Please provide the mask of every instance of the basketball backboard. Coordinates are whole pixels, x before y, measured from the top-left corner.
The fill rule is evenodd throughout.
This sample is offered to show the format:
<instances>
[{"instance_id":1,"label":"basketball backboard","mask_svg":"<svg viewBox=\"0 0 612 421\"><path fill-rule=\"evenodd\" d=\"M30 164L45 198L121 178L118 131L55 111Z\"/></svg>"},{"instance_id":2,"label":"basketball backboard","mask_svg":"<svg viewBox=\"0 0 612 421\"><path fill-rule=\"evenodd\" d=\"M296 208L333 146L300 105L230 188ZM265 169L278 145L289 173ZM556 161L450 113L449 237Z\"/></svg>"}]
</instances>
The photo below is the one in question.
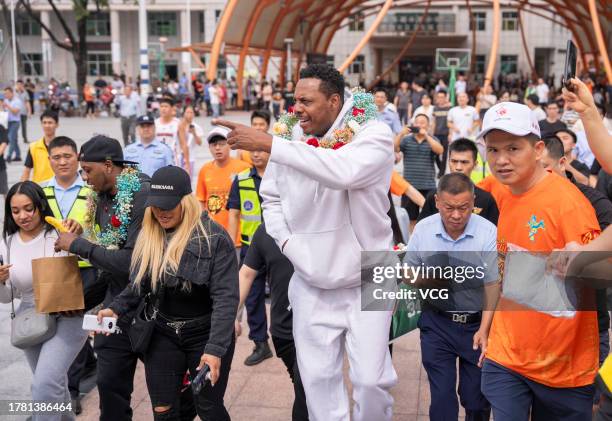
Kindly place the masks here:
<instances>
[{"instance_id":1,"label":"basketball backboard","mask_svg":"<svg viewBox=\"0 0 612 421\"><path fill-rule=\"evenodd\" d=\"M436 48L435 66L437 71L447 71L453 69L461 71L467 71L470 69L471 49L447 48Z\"/></svg>"}]
</instances>

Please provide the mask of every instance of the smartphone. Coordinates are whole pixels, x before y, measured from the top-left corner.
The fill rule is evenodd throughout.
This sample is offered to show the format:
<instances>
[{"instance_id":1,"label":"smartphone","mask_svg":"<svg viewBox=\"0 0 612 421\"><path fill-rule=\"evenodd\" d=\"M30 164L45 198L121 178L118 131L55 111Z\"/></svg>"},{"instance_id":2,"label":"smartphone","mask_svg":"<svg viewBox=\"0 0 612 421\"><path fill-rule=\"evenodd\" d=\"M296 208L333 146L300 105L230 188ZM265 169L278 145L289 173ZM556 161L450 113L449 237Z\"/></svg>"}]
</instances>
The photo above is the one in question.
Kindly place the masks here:
<instances>
[{"instance_id":1,"label":"smartphone","mask_svg":"<svg viewBox=\"0 0 612 421\"><path fill-rule=\"evenodd\" d=\"M191 383L191 386L194 394L199 394L206 381L210 381L210 368L206 363L203 368L199 371Z\"/></svg>"},{"instance_id":2,"label":"smartphone","mask_svg":"<svg viewBox=\"0 0 612 421\"><path fill-rule=\"evenodd\" d=\"M98 323L96 315L85 315L84 318L82 328L83 330L100 332L107 333L114 333L116 330L116 318L112 317L103 317L102 323Z\"/></svg>"},{"instance_id":3,"label":"smartphone","mask_svg":"<svg viewBox=\"0 0 612 421\"><path fill-rule=\"evenodd\" d=\"M415 133L419 133L420 132L420 128L415 126L411 126L408 128L412 131L411 132Z\"/></svg>"},{"instance_id":4,"label":"smartphone","mask_svg":"<svg viewBox=\"0 0 612 421\"><path fill-rule=\"evenodd\" d=\"M565 61L564 70L562 83L568 90L573 91L573 86L570 81L570 80L576 76L577 50L575 45L572 40L568 40L567 44Z\"/></svg>"},{"instance_id":5,"label":"smartphone","mask_svg":"<svg viewBox=\"0 0 612 421\"><path fill-rule=\"evenodd\" d=\"M194 128L194 125L192 124L190 124L189 128L192 129Z\"/></svg>"}]
</instances>

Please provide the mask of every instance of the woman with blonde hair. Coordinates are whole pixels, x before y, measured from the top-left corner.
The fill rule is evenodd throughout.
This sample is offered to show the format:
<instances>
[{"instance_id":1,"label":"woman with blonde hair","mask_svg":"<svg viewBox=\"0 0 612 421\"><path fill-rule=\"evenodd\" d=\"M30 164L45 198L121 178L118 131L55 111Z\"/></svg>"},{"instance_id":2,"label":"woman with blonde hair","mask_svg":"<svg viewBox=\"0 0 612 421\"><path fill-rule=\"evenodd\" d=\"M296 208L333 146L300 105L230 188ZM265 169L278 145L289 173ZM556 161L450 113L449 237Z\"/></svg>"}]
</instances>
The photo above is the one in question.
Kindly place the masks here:
<instances>
[{"instance_id":1,"label":"woman with blonde hair","mask_svg":"<svg viewBox=\"0 0 612 421\"><path fill-rule=\"evenodd\" d=\"M179 398L184 374L188 369L192 380L205 365L210 369L210 379L194 397L199 418L213 421L230 419L223 402L235 345L234 320L239 300L238 267L233 243L223 228L208 217L207 213L201 213L199 202L192 193L189 175L182 168L169 166L157 170L151 179L151 188L141 228L132 256L130 284L108 307L97 314L100 321L104 317L118 317L132 313L145 298L144 319L154 320L154 328L147 346L143 349L146 378L155 420L180 419Z\"/></svg>"}]
</instances>

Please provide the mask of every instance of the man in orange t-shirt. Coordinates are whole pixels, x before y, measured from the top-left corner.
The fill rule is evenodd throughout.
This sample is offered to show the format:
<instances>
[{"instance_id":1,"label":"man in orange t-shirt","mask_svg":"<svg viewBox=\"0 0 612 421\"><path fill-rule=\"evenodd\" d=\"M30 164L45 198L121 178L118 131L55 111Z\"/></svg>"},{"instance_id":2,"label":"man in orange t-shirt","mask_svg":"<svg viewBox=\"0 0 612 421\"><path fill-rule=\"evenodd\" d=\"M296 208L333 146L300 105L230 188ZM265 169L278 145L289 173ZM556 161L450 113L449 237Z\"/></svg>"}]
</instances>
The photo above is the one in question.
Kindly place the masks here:
<instances>
[{"instance_id":1,"label":"man in orange t-shirt","mask_svg":"<svg viewBox=\"0 0 612 421\"><path fill-rule=\"evenodd\" d=\"M214 127L208 135L207 139L213 160L203 165L199 173L196 189L196 196L202 205L202 209L207 211L213 220L220 224L227 230L229 219L229 212L226 207L232 183L237 174L249 168L249 164L241 160L229 157L231 149L227 142L227 135L230 131L221 127ZM239 235L237 239L233 239L237 246L240 244Z\"/></svg>"},{"instance_id":2,"label":"man in orange t-shirt","mask_svg":"<svg viewBox=\"0 0 612 421\"><path fill-rule=\"evenodd\" d=\"M596 311L538 311L532 303L529 293L523 289L517 290L520 300L502 296L496 310L489 334L485 360L482 372L482 391L491 404L495 421L528 421L530 414L533 420L591 420L593 383L598 366L598 331ZM508 251L523 250L535 252L547 252L565 247L571 241L586 243L600 232L593 208L579 190L567 180L544 169L540 162L544 148L537 122L526 106L514 103L500 103L490 108L484 118L482 135L487 145L487 160L496 179L509 189L496 188L496 197L500 211L498 227L498 248L504 263ZM504 274L503 294L509 294L513 269L508 267ZM541 289L534 288L535 293L542 293ZM527 297L522 301L521 293Z\"/></svg>"}]
</instances>

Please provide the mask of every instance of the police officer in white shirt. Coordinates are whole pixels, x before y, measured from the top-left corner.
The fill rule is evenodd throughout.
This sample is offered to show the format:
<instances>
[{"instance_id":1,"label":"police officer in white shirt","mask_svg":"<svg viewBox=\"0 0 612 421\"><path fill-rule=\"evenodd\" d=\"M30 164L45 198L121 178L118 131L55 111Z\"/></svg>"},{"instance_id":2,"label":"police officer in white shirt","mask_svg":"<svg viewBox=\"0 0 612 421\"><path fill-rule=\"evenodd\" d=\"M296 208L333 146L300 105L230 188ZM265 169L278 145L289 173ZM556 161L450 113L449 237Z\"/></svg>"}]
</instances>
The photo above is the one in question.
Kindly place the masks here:
<instances>
[{"instance_id":1,"label":"police officer in white shirt","mask_svg":"<svg viewBox=\"0 0 612 421\"><path fill-rule=\"evenodd\" d=\"M137 120L138 132L139 140L135 143L128 145L124 150L124 158L130 161L137 162L142 173L146 174L150 177L160 168L174 164L174 155L171 149L156 138L154 120L151 115L142 115Z\"/></svg>"}]
</instances>

